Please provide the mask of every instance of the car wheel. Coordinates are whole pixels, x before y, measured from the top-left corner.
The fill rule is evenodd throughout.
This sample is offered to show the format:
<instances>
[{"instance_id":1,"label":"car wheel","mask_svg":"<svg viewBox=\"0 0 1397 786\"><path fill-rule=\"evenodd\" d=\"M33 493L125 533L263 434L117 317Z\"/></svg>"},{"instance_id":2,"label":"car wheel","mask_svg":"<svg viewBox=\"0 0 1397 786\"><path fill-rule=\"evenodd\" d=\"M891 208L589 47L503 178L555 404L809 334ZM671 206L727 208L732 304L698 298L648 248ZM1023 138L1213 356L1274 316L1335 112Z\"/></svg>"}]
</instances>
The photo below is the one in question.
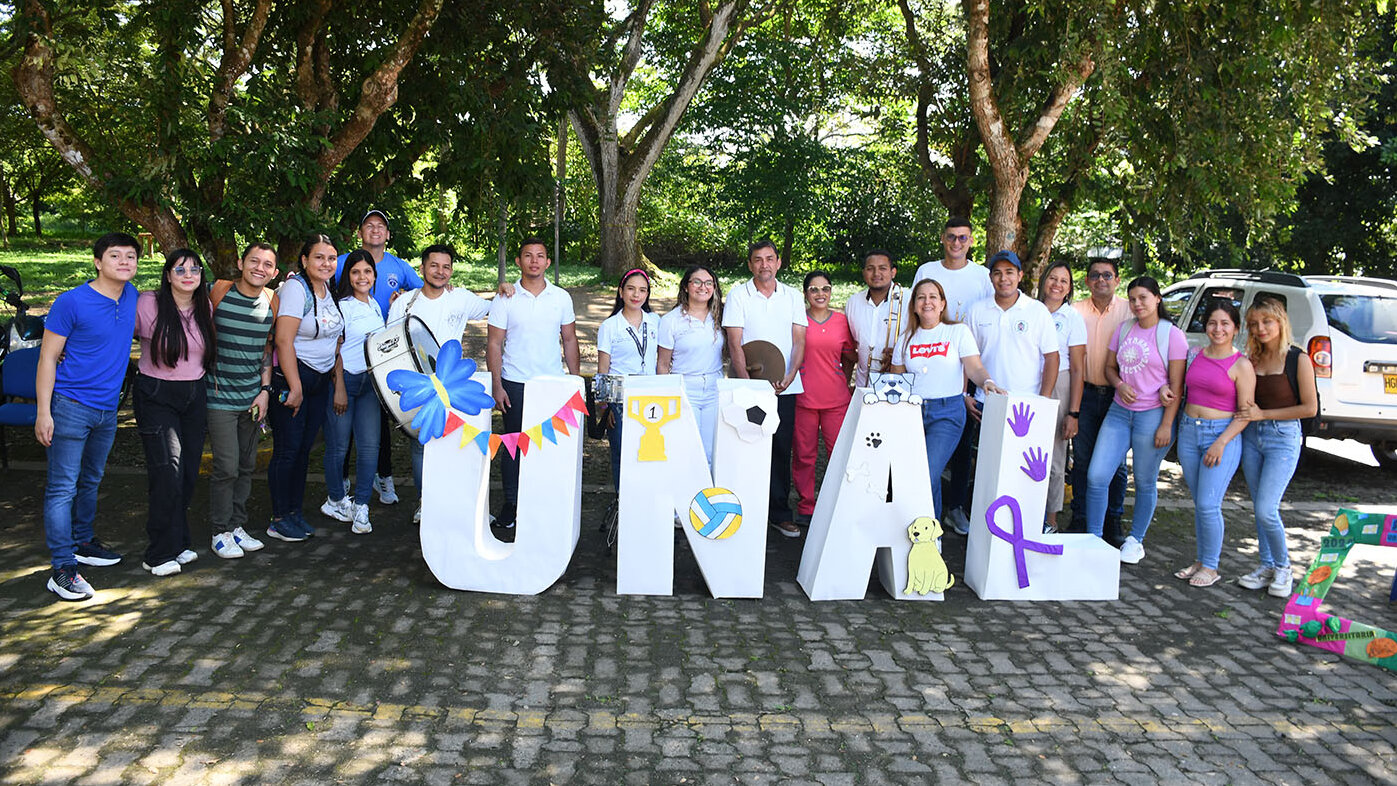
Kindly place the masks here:
<instances>
[{"instance_id":1,"label":"car wheel","mask_svg":"<svg viewBox=\"0 0 1397 786\"><path fill-rule=\"evenodd\" d=\"M1384 468L1390 470L1397 470L1397 440L1389 440L1383 442L1375 443L1370 445L1371 450L1376 461Z\"/></svg>"}]
</instances>

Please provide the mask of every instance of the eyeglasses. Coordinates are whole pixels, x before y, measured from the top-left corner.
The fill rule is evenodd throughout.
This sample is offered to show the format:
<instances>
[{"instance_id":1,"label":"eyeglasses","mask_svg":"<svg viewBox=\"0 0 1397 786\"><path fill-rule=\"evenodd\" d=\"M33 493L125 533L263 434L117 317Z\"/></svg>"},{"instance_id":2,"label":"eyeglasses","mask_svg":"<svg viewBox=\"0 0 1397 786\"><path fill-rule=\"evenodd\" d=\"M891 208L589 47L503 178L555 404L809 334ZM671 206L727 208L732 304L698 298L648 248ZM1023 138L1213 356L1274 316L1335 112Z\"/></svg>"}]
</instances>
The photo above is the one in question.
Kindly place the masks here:
<instances>
[{"instance_id":1,"label":"eyeglasses","mask_svg":"<svg viewBox=\"0 0 1397 786\"><path fill-rule=\"evenodd\" d=\"M183 276L187 274L196 274L202 272L202 266L197 264L191 265L185 265L181 264L173 267L172 270L176 276Z\"/></svg>"},{"instance_id":2,"label":"eyeglasses","mask_svg":"<svg viewBox=\"0 0 1397 786\"><path fill-rule=\"evenodd\" d=\"M1092 272L1087 275L1087 278L1091 280L1099 280L1108 281L1115 278L1115 272Z\"/></svg>"},{"instance_id":3,"label":"eyeglasses","mask_svg":"<svg viewBox=\"0 0 1397 786\"><path fill-rule=\"evenodd\" d=\"M943 236L947 243L969 243L971 240L971 234L947 234Z\"/></svg>"},{"instance_id":4,"label":"eyeglasses","mask_svg":"<svg viewBox=\"0 0 1397 786\"><path fill-rule=\"evenodd\" d=\"M715 285L714 281L710 280L690 279L689 285L699 289L713 289Z\"/></svg>"},{"instance_id":5,"label":"eyeglasses","mask_svg":"<svg viewBox=\"0 0 1397 786\"><path fill-rule=\"evenodd\" d=\"M819 286L813 285L806 288L806 292L810 294L830 294L832 291L832 286L828 285Z\"/></svg>"}]
</instances>

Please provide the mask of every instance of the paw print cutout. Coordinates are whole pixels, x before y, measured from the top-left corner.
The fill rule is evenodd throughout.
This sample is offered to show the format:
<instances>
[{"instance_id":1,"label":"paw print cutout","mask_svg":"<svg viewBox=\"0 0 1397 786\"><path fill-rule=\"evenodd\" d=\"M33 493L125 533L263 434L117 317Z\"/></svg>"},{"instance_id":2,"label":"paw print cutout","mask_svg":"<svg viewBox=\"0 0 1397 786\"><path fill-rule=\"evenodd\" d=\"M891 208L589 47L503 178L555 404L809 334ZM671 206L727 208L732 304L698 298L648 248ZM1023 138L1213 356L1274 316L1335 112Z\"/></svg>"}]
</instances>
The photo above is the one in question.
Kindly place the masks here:
<instances>
[{"instance_id":1,"label":"paw print cutout","mask_svg":"<svg viewBox=\"0 0 1397 786\"><path fill-rule=\"evenodd\" d=\"M866 438L866 444L871 447L876 449L880 447L883 441L880 432L871 432Z\"/></svg>"}]
</instances>

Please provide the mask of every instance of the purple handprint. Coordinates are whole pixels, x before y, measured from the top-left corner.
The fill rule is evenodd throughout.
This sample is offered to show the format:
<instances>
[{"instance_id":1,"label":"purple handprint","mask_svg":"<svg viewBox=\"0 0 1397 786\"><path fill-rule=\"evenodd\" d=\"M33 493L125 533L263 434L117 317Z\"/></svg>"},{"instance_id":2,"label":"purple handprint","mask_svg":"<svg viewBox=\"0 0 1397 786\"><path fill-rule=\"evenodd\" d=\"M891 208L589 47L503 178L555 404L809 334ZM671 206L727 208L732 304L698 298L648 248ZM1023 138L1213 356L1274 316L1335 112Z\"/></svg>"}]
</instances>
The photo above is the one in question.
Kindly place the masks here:
<instances>
[{"instance_id":1,"label":"purple handprint","mask_svg":"<svg viewBox=\"0 0 1397 786\"><path fill-rule=\"evenodd\" d=\"M1033 448L1022 454L1026 464L1020 468L1033 482L1041 482L1047 477L1048 473L1047 457L1041 448Z\"/></svg>"},{"instance_id":2,"label":"purple handprint","mask_svg":"<svg viewBox=\"0 0 1397 786\"><path fill-rule=\"evenodd\" d=\"M1013 408L1012 416L1007 423L1015 435L1022 438L1028 433L1034 414L1029 406L1025 402L1021 402Z\"/></svg>"}]
</instances>

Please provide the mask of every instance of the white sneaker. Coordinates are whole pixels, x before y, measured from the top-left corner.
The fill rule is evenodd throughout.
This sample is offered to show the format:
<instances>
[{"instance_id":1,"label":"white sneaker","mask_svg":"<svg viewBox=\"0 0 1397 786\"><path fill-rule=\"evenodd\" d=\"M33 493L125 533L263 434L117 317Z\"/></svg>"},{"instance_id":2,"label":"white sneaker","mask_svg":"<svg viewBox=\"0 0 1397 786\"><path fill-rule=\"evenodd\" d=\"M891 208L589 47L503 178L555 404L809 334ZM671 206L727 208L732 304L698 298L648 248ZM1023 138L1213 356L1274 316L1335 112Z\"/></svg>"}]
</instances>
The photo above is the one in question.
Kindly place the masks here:
<instances>
[{"instance_id":1,"label":"white sneaker","mask_svg":"<svg viewBox=\"0 0 1397 786\"><path fill-rule=\"evenodd\" d=\"M420 504L416 510L413 517L413 524L420 524L422 516L422 510Z\"/></svg>"},{"instance_id":2,"label":"white sneaker","mask_svg":"<svg viewBox=\"0 0 1397 786\"><path fill-rule=\"evenodd\" d=\"M214 554L221 558L230 559L242 558L245 555L244 550L237 543L233 534L228 532L224 532L213 538L211 547Z\"/></svg>"},{"instance_id":3,"label":"white sneaker","mask_svg":"<svg viewBox=\"0 0 1397 786\"><path fill-rule=\"evenodd\" d=\"M177 564L184 565L194 562L198 559L198 553L188 548L175 557Z\"/></svg>"},{"instance_id":4,"label":"white sneaker","mask_svg":"<svg viewBox=\"0 0 1397 786\"><path fill-rule=\"evenodd\" d=\"M356 534L367 534L372 532L372 526L368 517L368 504L357 504L354 506L355 510L351 531Z\"/></svg>"},{"instance_id":5,"label":"white sneaker","mask_svg":"<svg viewBox=\"0 0 1397 786\"><path fill-rule=\"evenodd\" d=\"M232 532L233 543L244 552L253 552L258 551L264 548L264 543L247 533L243 527L237 527Z\"/></svg>"},{"instance_id":6,"label":"white sneaker","mask_svg":"<svg viewBox=\"0 0 1397 786\"><path fill-rule=\"evenodd\" d=\"M376 475L373 484L373 489L379 496L379 501L385 505L391 505L400 502L399 498L395 491L393 476L381 477Z\"/></svg>"},{"instance_id":7,"label":"white sneaker","mask_svg":"<svg viewBox=\"0 0 1397 786\"><path fill-rule=\"evenodd\" d=\"M1237 579L1236 584L1246 589L1255 590L1267 588L1275 577L1275 571L1272 567L1259 566L1251 572Z\"/></svg>"},{"instance_id":8,"label":"white sneaker","mask_svg":"<svg viewBox=\"0 0 1397 786\"><path fill-rule=\"evenodd\" d=\"M1284 598L1288 598L1292 595L1293 589L1293 575L1289 566L1275 568L1275 575L1267 588L1267 594L1273 597Z\"/></svg>"},{"instance_id":9,"label":"white sneaker","mask_svg":"<svg viewBox=\"0 0 1397 786\"><path fill-rule=\"evenodd\" d=\"M180 564L175 560L169 560L153 566L143 562L141 567L156 576L164 577L180 573L181 569Z\"/></svg>"},{"instance_id":10,"label":"white sneaker","mask_svg":"<svg viewBox=\"0 0 1397 786\"><path fill-rule=\"evenodd\" d=\"M1120 549L1120 558L1121 562L1129 564L1136 564L1140 562L1145 555L1145 551L1141 542L1132 536L1128 536L1125 540Z\"/></svg>"},{"instance_id":11,"label":"white sneaker","mask_svg":"<svg viewBox=\"0 0 1397 786\"><path fill-rule=\"evenodd\" d=\"M347 523L352 522L354 517L354 505L351 499L347 496L337 500L332 500L327 498L320 508L321 512L328 517Z\"/></svg>"}]
</instances>

